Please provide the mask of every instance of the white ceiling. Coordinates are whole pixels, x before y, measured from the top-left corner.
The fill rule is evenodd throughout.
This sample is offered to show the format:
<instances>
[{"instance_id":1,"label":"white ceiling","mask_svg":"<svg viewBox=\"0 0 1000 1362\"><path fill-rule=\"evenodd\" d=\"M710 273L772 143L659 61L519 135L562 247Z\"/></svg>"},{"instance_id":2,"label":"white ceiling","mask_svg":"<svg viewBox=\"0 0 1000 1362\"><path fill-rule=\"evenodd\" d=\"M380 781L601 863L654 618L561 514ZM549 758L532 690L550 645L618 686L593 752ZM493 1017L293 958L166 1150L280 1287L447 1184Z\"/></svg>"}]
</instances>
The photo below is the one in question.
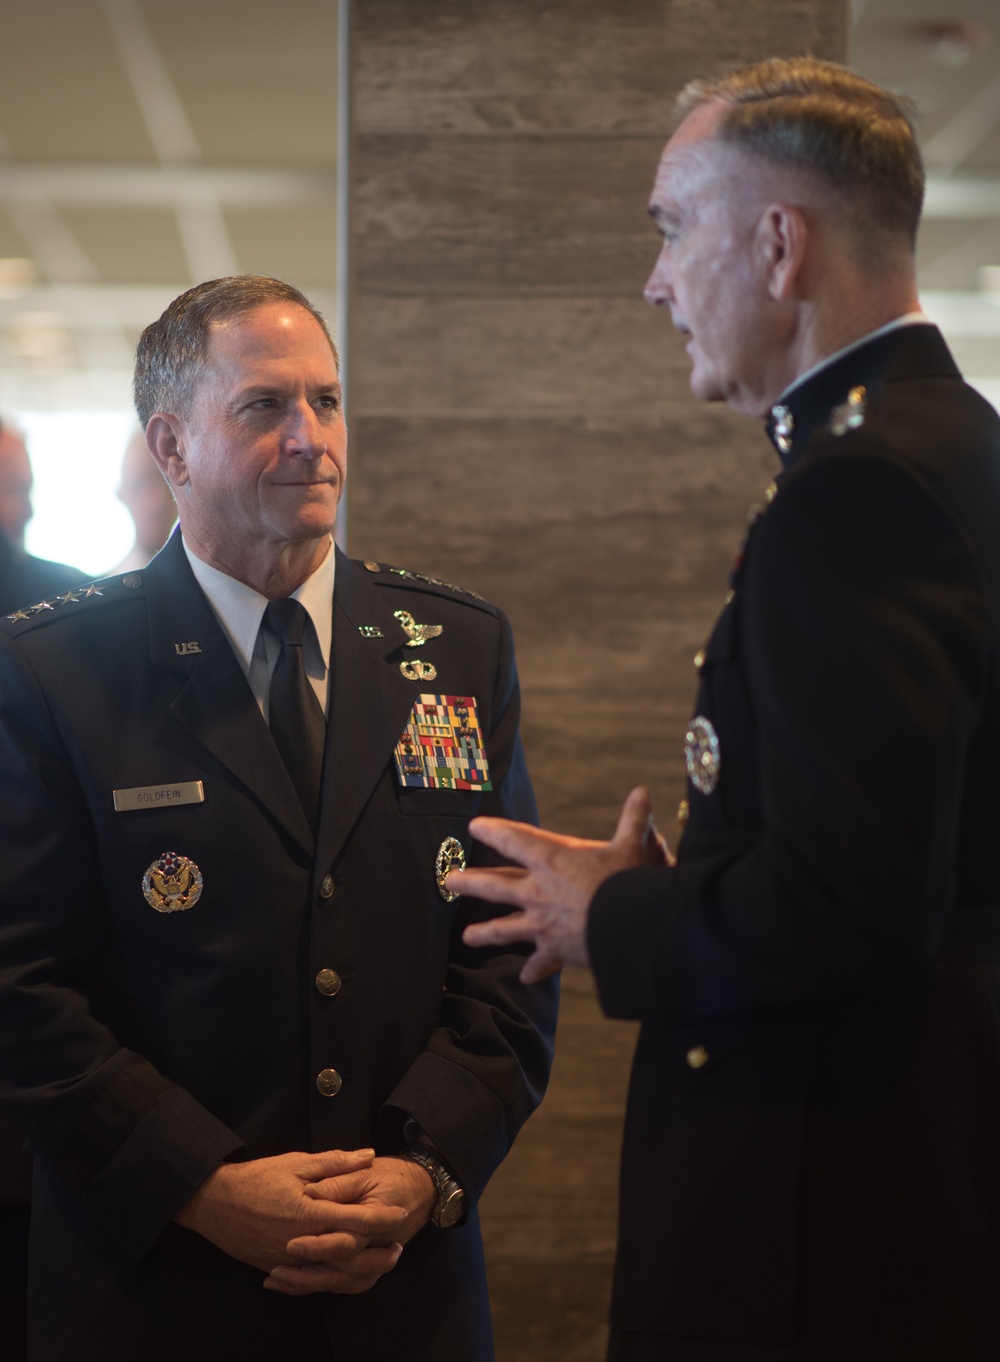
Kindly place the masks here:
<instances>
[{"instance_id":1,"label":"white ceiling","mask_svg":"<svg viewBox=\"0 0 1000 1362\"><path fill-rule=\"evenodd\" d=\"M874 80L910 95L919 105L921 143L928 174L925 213L918 246L918 269L924 306L945 331L962 368L997 402L1000 396L1000 292L988 267L1000 267L1000 0L852 0L854 22L850 51L851 64Z\"/></svg>"},{"instance_id":2,"label":"white ceiling","mask_svg":"<svg viewBox=\"0 0 1000 1362\"><path fill-rule=\"evenodd\" d=\"M301 286L333 318L336 302L338 0L73 0L2 0L4 71L0 84L0 410L127 406L132 354L139 331L182 289L203 279L240 271L273 274Z\"/></svg>"}]
</instances>

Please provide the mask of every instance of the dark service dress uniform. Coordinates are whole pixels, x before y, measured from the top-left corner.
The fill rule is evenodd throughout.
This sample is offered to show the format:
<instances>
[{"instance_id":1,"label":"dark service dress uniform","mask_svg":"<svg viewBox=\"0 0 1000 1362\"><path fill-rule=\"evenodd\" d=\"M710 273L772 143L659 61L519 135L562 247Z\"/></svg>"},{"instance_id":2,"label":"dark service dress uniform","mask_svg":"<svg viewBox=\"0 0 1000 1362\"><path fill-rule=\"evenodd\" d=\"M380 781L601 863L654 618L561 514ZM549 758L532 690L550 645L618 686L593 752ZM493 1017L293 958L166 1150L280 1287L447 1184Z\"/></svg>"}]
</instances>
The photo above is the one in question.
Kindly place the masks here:
<instances>
[{"instance_id":1,"label":"dark service dress uniform","mask_svg":"<svg viewBox=\"0 0 1000 1362\"><path fill-rule=\"evenodd\" d=\"M769 426L784 463L735 563L731 594L698 662L701 682L686 744L690 814L674 868L627 871L602 885L593 905L588 934L601 1000L609 1015L641 1018L623 1147L620 1238L613 1297L611 1358L625 1362L750 1362L987 1362L1000 1352L1000 420L962 379L937 329L920 323L874 337L790 391Z\"/></svg>"},{"instance_id":2,"label":"dark service dress uniform","mask_svg":"<svg viewBox=\"0 0 1000 1362\"><path fill-rule=\"evenodd\" d=\"M25 1355L25 1300L27 1281L27 1253L31 1171L31 1159L24 1149L24 1137L12 1123L0 1116L0 1336L3 1340L4 1356L12 1361ZM67 565L35 557L15 548L0 533L0 613L5 613L76 585L83 579L84 573Z\"/></svg>"},{"instance_id":3,"label":"dark service dress uniform","mask_svg":"<svg viewBox=\"0 0 1000 1362\"><path fill-rule=\"evenodd\" d=\"M551 1058L556 991L522 987L518 953L466 951L459 936L466 918L493 911L472 899L446 902L435 877L439 848L452 837L476 860L466 823L478 811L531 820L536 812L518 735L519 697L510 630L501 611L471 595L399 570L339 557L334 591L330 702L319 829L315 838L232 648L193 576L177 532L147 569L68 593L50 608L15 612L0 625L0 1095L36 1154L30 1299L34 1362L293 1357L468 1362L493 1356L476 1199L544 1090ZM262 1290L262 1275L172 1222L176 1212L221 1160L373 1145L381 1155L401 1151L410 1119L435 1146L473 1205L464 1223L444 1231L428 1225L406 1248L398 1266L365 1295L289 1297ZM417 703L453 699L485 751L489 789L404 784L397 755Z\"/></svg>"}]
</instances>

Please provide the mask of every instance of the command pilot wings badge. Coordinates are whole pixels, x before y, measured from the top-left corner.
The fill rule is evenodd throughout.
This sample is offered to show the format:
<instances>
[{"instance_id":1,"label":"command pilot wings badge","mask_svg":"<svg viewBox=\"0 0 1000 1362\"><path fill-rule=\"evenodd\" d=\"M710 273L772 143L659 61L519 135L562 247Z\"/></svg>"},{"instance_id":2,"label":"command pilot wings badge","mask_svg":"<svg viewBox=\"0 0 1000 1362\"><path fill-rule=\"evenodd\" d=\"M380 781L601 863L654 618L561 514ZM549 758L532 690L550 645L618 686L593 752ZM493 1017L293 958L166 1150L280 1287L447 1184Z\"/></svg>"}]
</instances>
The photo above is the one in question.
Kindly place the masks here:
<instances>
[{"instance_id":1,"label":"command pilot wings badge","mask_svg":"<svg viewBox=\"0 0 1000 1362\"><path fill-rule=\"evenodd\" d=\"M440 636L443 631L443 626L431 624L418 624L407 610L394 610L394 616L400 623L409 640L405 646L411 648L420 647L430 639Z\"/></svg>"}]
</instances>

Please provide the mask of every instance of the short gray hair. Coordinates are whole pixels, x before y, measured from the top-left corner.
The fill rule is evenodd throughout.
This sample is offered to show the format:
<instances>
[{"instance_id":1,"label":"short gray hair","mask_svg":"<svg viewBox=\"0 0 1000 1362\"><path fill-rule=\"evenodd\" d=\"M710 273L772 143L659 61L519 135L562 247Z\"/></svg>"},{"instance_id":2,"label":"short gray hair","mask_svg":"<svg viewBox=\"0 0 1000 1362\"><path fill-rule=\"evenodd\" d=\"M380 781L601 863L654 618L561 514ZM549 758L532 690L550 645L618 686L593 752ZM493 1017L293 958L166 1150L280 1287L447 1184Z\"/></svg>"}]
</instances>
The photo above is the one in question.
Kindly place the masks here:
<instances>
[{"instance_id":1,"label":"short gray hair","mask_svg":"<svg viewBox=\"0 0 1000 1362\"><path fill-rule=\"evenodd\" d=\"M186 417L198 380L205 369L211 328L273 302L287 302L303 308L320 324L339 370L339 357L323 316L297 288L277 279L252 275L237 275L200 283L173 300L157 321L144 328L136 350L133 390L135 405L143 430L155 412L163 411Z\"/></svg>"},{"instance_id":2,"label":"short gray hair","mask_svg":"<svg viewBox=\"0 0 1000 1362\"><path fill-rule=\"evenodd\" d=\"M776 164L811 170L843 196L866 229L903 234L914 244L924 195L924 170L914 130L915 106L908 98L883 89L840 64L808 57L764 60L719 77L692 81L678 96L676 111L682 118L698 106L720 99L730 105L719 126L717 139L749 150Z\"/></svg>"}]
</instances>

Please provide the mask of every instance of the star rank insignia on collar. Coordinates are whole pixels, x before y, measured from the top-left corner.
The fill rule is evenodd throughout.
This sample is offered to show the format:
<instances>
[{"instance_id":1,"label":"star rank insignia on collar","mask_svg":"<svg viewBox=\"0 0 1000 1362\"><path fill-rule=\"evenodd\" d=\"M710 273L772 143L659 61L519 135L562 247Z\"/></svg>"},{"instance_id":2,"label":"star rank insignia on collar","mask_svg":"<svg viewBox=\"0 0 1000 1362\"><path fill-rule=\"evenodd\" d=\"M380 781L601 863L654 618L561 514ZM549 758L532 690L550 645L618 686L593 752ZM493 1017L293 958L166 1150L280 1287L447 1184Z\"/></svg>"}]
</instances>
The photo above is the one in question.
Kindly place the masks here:
<instances>
[{"instance_id":1,"label":"star rank insignia on collar","mask_svg":"<svg viewBox=\"0 0 1000 1362\"><path fill-rule=\"evenodd\" d=\"M845 402L834 408L830 414L829 425L830 431L836 438L864 425L867 405L867 392L864 386L860 385L851 389Z\"/></svg>"}]
</instances>

